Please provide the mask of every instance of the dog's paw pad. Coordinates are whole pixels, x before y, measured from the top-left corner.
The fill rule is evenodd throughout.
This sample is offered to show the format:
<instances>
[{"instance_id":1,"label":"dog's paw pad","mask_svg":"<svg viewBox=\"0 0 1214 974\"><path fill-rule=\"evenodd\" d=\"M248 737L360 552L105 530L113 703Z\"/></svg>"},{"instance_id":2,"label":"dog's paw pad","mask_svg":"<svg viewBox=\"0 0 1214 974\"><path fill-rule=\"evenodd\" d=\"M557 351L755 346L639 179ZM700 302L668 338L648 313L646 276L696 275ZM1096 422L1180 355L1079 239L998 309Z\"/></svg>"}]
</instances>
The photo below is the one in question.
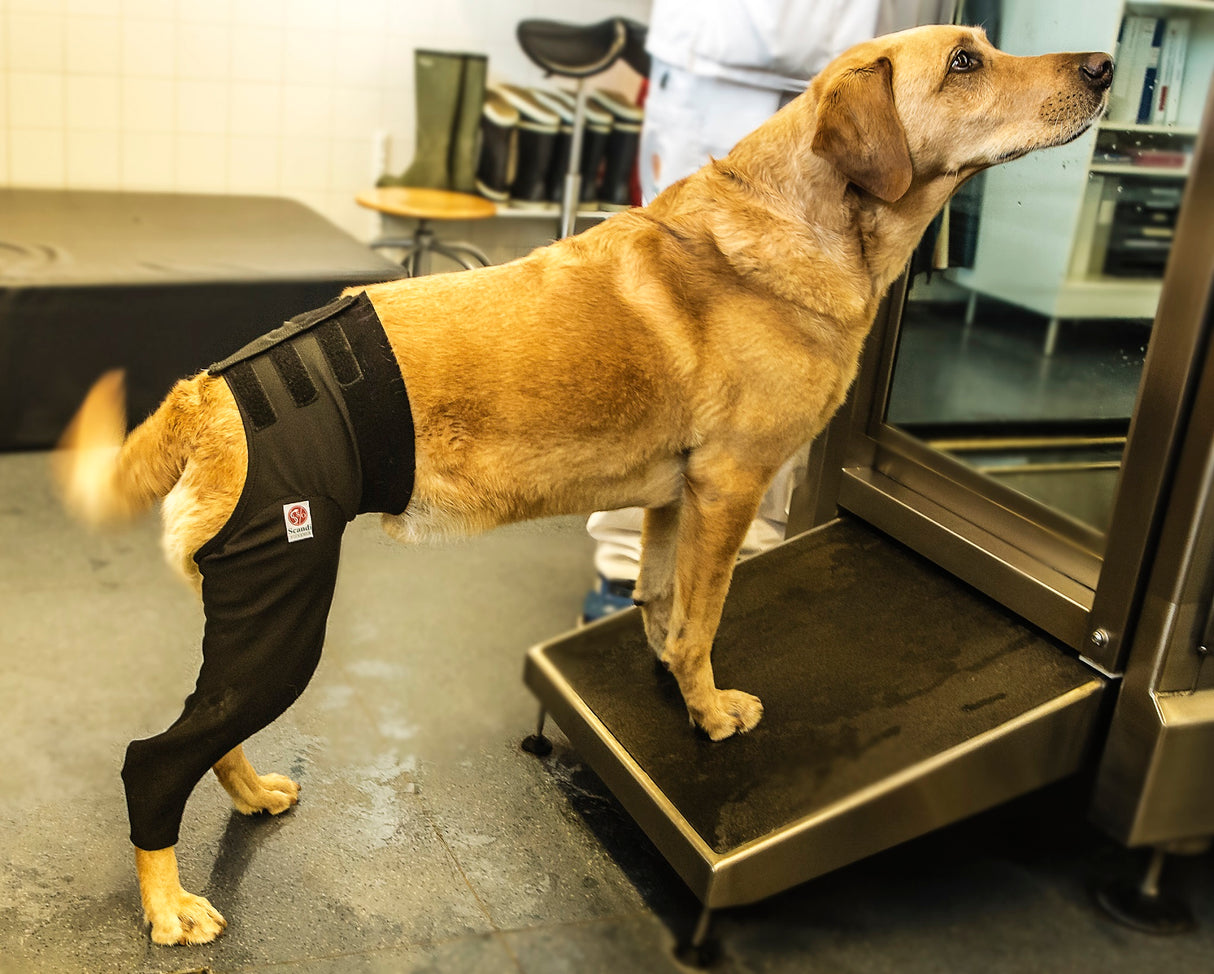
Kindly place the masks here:
<instances>
[{"instance_id":1,"label":"dog's paw pad","mask_svg":"<svg viewBox=\"0 0 1214 974\"><path fill-rule=\"evenodd\" d=\"M164 945L203 944L213 941L226 929L226 919L204 898L182 891L169 904L148 913L147 917L152 927L151 934L153 942Z\"/></svg>"},{"instance_id":2,"label":"dog's paw pad","mask_svg":"<svg viewBox=\"0 0 1214 974\"><path fill-rule=\"evenodd\" d=\"M698 723L713 741L720 741L739 733L746 733L758 724L763 714L763 707L759 698L751 694L736 690L718 691L715 708Z\"/></svg>"},{"instance_id":3,"label":"dog's paw pad","mask_svg":"<svg viewBox=\"0 0 1214 974\"><path fill-rule=\"evenodd\" d=\"M276 815L283 813L298 803L300 790L299 784L286 776L277 774L258 775L260 787L255 793L239 797L233 796L233 803L237 810L243 814L250 815L265 813Z\"/></svg>"}]
</instances>

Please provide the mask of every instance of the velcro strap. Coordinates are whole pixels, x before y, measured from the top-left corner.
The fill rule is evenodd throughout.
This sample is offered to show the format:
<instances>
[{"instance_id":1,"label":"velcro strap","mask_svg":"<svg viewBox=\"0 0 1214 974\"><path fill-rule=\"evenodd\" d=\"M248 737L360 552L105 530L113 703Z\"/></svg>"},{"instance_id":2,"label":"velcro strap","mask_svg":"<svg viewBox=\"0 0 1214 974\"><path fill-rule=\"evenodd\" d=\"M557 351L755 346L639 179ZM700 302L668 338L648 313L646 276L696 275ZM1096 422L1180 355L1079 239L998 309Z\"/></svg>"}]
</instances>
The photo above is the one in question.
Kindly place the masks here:
<instances>
[{"instance_id":1,"label":"velcro strap","mask_svg":"<svg viewBox=\"0 0 1214 974\"><path fill-rule=\"evenodd\" d=\"M330 321L320 326L316 331L317 340L340 386L347 387L363 378L363 372L353 351L343 328L335 321Z\"/></svg>"},{"instance_id":2,"label":"velcro strap","mask_svg":"<svg viewBox=\"0 0 1214 974\"><path fill-rule=\"evenodd\" d=\"M277 422L277 415L263 386L249 361L243 361L235 364L228 368L224 376L232 387L235 397L245 408L255 431L261 431Z\"/></svg>"},{"instance_id":3,"label":"velcro strap","mask_svg":"<svg viewBox=\"0 0 1214 974\"><path fill-rule=\"evenodd\" d=\"M318 391L297 349L293 343L288 342L272 347L269 352L270 359L289 394L297 407L303 407L316 400Z\"/></svg>"}]
</instances>

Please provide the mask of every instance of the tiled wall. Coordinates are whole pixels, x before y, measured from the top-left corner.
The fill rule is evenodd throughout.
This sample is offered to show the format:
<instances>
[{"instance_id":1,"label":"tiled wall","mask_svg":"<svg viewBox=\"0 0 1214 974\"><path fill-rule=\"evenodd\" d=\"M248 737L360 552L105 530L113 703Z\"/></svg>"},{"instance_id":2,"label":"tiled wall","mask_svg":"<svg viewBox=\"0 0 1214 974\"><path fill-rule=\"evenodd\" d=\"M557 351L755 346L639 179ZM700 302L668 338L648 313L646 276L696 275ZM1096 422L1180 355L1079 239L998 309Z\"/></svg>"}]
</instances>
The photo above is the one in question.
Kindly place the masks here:
<instances>
[{"instance_id":1,"label":"tiled wall","mask_svg":"<svg viewBox=\"0 0 1214 974\"><path fill-rule=\"evenodd\" d=\"M376 133L387 133L392 170L403 169L411 157L414 120L412 50L423 47L488 53L491 79L538 83L542 77L520 51L513 32L517 21L530 16L589 23L617 13L647 21L650 0L135 0L0 0L0 185L50 187L270 194L297 197L364 240L375 234L378 220L352 203L353 194L374 180Z\"/></svg>"}]
</instances>

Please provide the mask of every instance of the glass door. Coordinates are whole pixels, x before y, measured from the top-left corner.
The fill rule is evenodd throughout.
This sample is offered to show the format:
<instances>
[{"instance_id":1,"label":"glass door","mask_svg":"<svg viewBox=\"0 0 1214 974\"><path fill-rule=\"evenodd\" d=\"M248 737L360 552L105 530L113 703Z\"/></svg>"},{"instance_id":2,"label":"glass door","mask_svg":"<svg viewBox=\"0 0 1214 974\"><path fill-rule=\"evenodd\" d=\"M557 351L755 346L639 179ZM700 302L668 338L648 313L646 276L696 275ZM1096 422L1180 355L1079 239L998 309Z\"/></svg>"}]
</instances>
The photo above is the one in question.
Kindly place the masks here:
<instances>
[{"instance_id":1,"label":"glass door","mask_svg":"<svg viewBox=\"0 0 1214 974\"><path fill-rule=\"evenodd\" d=\"M1160 3L1084 0L1064 5L1047 0L965 3L960 19L982 24L998 47L1016 55L1062 50L1115 50L1117 65L1109 112L1100 125L1077 141L988 171L965 185L924 240L902 285L895 288L876 327L854 398L858 405L846 448L840 503L928 555L1109 669L1114 670L1136 592L1135 568L1152 539L1152 501L1158 499L1190 367L1205 334L1202 316L1211 270L1210 199L1194 159L1211 140L1201 127L1214 67L1214 4L1200 0Z\"/></svg>"}]
</instances>

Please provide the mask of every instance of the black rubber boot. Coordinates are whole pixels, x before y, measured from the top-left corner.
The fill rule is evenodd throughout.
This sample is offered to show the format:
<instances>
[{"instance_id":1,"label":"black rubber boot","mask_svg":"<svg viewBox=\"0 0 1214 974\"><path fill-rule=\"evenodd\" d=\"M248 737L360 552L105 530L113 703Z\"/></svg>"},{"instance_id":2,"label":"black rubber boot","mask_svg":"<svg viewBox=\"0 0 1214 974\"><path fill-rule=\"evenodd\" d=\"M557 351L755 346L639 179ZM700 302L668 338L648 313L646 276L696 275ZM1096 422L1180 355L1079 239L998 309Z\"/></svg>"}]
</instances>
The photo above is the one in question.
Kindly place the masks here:
<instances>
[{"instance_id":1,"label":"black rubber boot","mask_svg":"<svg viewBox=\"0 0 1214 974\"><path fill-rule=\"evenodd\" d=\"M607 143L605 161L599 195L600 206L605 209L626 209L633 205L631 179L637 159L644 112L629 99L617 92L598 89L590 95L596 105L610 112L613 117L613 125Z\"/></svg>"},{"instance_id":2,"label":"black rubber boot","mask_svg":"<svg viewBox=\"0 0 1214 974\"><path fill-rule=\"evenodd\" d=\"M547 185L547 197L551 202L560 203L563 199L565 178L568 171L573 129L576 112L576 94L564 90L550 89L531 89L533 96L546 107L558 114L561 120L554 157L549 170ZM588 204L596 201L600 172L613 120L611 114L593 103L588 99L580 165L581 182L580 201Z\"/></svg>"},{"instance_id":3,"label":"black rubber boot","mask_svg":"<svg viewBox=\"0 0 1214 974\"><path fill-rule=\"evenodd\" d=\"M482 195L496 202L506 202L509 198L509 191L515 175L517 128L519 121L519 112L496 90L491 88L487 92L482 109L480 125L481 141L479 159L476 177L476 189Z\"/></svg>"},{"instance_id":4,"label":"black rubber boot","mask_svg":"<svg viewBox=\"0 0 1214 974\"><path fill-rule=\"evenodd\" d=\"M555 150L560 121L558 115L544 107L525 89L504 84L498 90L519 113L517 136L517 168L510 192L511 204L522 206L536 206L546 204L547 177Z\"/></svg>"}]
</instances>

